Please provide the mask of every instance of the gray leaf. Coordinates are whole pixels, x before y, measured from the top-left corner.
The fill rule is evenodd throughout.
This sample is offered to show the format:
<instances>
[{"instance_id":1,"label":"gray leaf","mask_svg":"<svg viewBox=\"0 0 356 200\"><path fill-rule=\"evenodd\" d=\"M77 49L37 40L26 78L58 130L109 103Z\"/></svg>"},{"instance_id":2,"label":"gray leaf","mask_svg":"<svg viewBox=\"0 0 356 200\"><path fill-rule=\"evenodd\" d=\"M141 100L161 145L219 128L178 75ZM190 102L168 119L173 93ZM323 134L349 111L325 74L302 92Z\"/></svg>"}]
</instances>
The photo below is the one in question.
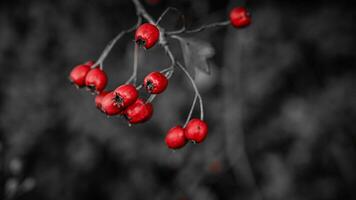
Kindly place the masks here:
<instances>
[{"instance_id":1,"label":"gray leaf","mask_svg":"<svg viewBox=\"0 0 356 200\"><path fill-rule=\"evenodd\" d=\"M195 70L197 70L210 74L211 69L210 71L209 59L213 57L215 53L215 51L213 47L212 47L210 43L192 38L188 38L176 37L180 42L184 59L185 65L192 74L193 78L195 74Z\"/></svg>"}]
</instances>

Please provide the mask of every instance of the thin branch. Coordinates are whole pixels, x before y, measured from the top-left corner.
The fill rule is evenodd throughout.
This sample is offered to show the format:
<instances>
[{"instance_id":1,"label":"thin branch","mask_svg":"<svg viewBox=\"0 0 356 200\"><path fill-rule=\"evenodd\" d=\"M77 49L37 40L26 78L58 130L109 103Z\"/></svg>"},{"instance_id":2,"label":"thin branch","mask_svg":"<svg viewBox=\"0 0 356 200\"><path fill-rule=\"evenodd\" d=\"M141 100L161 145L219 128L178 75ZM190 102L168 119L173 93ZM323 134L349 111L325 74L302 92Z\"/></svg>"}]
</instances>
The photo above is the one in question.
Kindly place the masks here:
<instances>
[{"instance_id":1,"label":"thin branch","mask_svg":"<svg viewBox=\"0 0 356 200\"><path fill-rule=\"evenodd\" d=\"M218 22L210 24L204 25L198 28L190 30L181 30L169 32L166 32L166 34L170 36L170 35L187 34L197 33L202 31L206 29L213 28L222 27L230 25L230 21L225 21L221 22Z\"/></svg>"},{"instance_id":2,"label":"thin branch","mask_svg":"<svg viewBox=\"0 0 356 200\"><path fill-rule=\"evenodd\" d=\"M165 16L169 11L175 11L179 13L181 13L177 8L173 7L170 7L166 8L166 9L161 15L156 22L156 24L157 26L160 22Z\"/></svg>"},{"instance_id":3,"label":"thin branch","mask_svg":"<svg viewBox=\"0 0 356 200\"><path fill-rule=\"evenodd\" d=\"M146 102L149 103L150 103L154 100L157 95L153 94L154 95L150 95Z\"/></svg>"},{"instance_id":4,"label":"thin branch","mask_svg":"<svg viewBox=\"0 0 356 200\"><path fill-rule=\"evenodd\" d=\"M155 20L149 15L142 5L139 0L133 0L131 1L135 4L136 10L138 15L142 15L142 17L144 17L149 23L154 24L155 24Z\"/></svg>"},{"instance_id":5,"label":"thin branch","mask_svg":"<svg viewBox=\"0 0 356 200\"><path fill-rule=\"evenodd\" d=\"M134 53L133 69L133 72L131 76L126 82L126 84L130 83L131 82L136 86L137 79L137 75L138 61L138 54L139 48L137 44L135 42Z\"/></svg>"},{"instance_id":6,"label":"thin branch","mask_svg":"<svg viewBox=\"0 0 356 200\"><path fill-rule=\"evenodd\" d=\"M193 78L192 77L182 64L179 62L177 62L177 66L179 66L179 67L186 75L190 81L193 87L195 92L199 99L200 108L201 116L200 114L200 119L203 120L204 118L204 114L203 103L202 98L196 85Z\"/></svg>"},{"instance_id":7,"label":"thin branch","mask_svg":"<svg viewBox=\"0 0 356 200\"><path fill-rule=\"evenodd\" d=\"M143 19L139 16L136 24L130 28L126 30L121 31L120 33L116 35L116 37L111 40L107 45L98 59L95 64L91 66L92 69L98 66L99 65L102 70L103 68L103 63L106 58L111 51L114 46L120 38L121 38L126 34L131 32L137 29L137 27L141 24L142 20Z\"/></svg>"},{"instance_id":8,"label":"thin branch","mask_svg":"<svg viewBox=\"0 0 356 200\"><path fill-rule=\"evenodd\" d=\"M181 11L174 7L168 7L161 15L158 20L157 19L156 25L158 25L165 15L170 11L174 11L178 13L182 21L182 28L177 31L185 31L186 29L186 24L185 17Z\"/></svg>"},{"instance_id":9,"label":"thin branch","mask_svg":"<svg viewBox=\"0 0 356 200\"><path fill-rule=\"evenodd\" d=\"M195 94L194 99L189 112L188 116L184 125L183 127L184 129L190 120L194 110L195 106L198 96Z\"/></svg>"}]
</instances>

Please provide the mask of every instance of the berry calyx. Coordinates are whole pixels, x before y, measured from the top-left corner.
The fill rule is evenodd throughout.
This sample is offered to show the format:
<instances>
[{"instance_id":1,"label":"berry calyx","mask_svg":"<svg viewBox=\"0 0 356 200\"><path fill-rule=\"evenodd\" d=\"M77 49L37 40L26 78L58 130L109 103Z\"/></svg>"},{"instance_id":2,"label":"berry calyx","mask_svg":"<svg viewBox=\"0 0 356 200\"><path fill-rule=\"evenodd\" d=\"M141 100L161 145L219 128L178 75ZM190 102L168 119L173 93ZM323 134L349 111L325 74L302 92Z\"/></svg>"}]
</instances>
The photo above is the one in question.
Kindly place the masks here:
<instances>
[{"instance_id":1,"label":"berry calyx","mask_svg":"<svg viewBox=\"0 0 356 200\"><path fill-rule=\"evenodd\" d=\"M118 107L122 109L127 107L134 103L137 100L138 96L138 92L135 86L131 84L125 84L118 87L114 90L115 98L116 99L114 99L117 104Z\"/></svg>"},{"instance_id":2,"label":"berry calyx","mask_svg":"<svg viewBox=\"0 0 356 200\"><path fill-rule=\"evenodd\" d=\"M159 39L159 37L160 33L158 28L154 25L149 23L145 23L141 25L140 25L136 31L135 36L135 40L138 45L143 46L147 49L148 49L155 45Z\"/></svg>"},{"instance_id":3,"label":"berry calyx","mask_svg":"<svg viewBox=\"0 0 356 200\"><path fill-rule=\"evenodd\" d=\"M99 93L102 91L103 91L107 84L107 79L108 79L106 74L103 70L99 68L94 68L96 69L91 69L86 76L85 80L85 84L89 90L90 89L92 92Z\"/></svg>"},{"instance_id":4,"label":"berry calyx","mask_svg":"<svg viewBox=\"0 0 356 200\"><path fill-rule=\"evenodd\" d=\"M149 93L154 94L159 94L163 92L167 87L168 83L168 81L167 77L163 74L159 72L153 72L149 74L144 78L144 86Z\"/></svg>"},{"instance_id":5,"label":"berry calyx","mask_svg":"<svg viewBox=\"0 0 356 200\"><path fill-rule=\"evenodd\" d=\"M101 101L101 111L105 113L106 115L111 116L119 114L122 112L122 109L118 107L116 101L115 102L116 94L113 92L109 92L109 93L105 95Z\"/></svg>"},{"instance_id":6,"label":"berry calyx","mask_svg":"<svg viewBox=\"0 0 356 200\"><path fill-rule=\"evenodd\" d=\"M135 103L129 106L124 112L124 114L126 118L131 124L135 124L144 122L150 119L153 113L153 107L151 103L147 103L142 99L137 99Z\"/></svg>"},{"instance_id":7,"label":"berry calyx","mask_svg":"<svg viewBox=\"0 0 356 200\"><path fill-rule=\"evenodd\" d=\"M101 111L102 111L101 106L102 108L102 101L105 96L109 93L111 92L109 91L102 91L100 94L96 95L95 100L95 104L97 108Z\"/></svg>"},{"instance_id":8,"label":"berry calyx","mask_svg":"<svg viewBox=\"0 0 356 200\"><path fill-rule=\"evenodd\" d=\"M178 149L183 147L186 143L187 142L184 133L184 129L180 126L176 126L172 128L171 128L168 132L165 138L166 145L171 149Z\"/></svg>"},{"instance_id":9,"label":"berry calyx","mask_svg":"<svg viewBox=\"0 0 356 200\"><path fill-rule=\"evenodd\" d=\"M247 9L243 7L234 7L230 12L230 21L233 26L237 28L241 28L250 25L251 21L251 16Z\"/></svg>"},{"instance_id":10,"label":"berry calyx","mask_svg":"<svg viewBox=\"0 0 356 200\"><path fill-rule=\"evenodd\" d=\"M199 143L203 141L206 137L208 133L208 128L207 124L203 121L199 119L193 119L191 120L190 120L185 128L185 135L186 139L191 140L194 142Z\"/></svg>"},{"instance_id":11,"label":"berry calyx","mask_svg":"<svg viewBox=\"0 0 356 200\"><path fill-rule=\"evenodd\" d=\"M69 78L72 84L73 84L78 87L84 87L85 85L85 79L87 74L90 70L90 67L95 63L92 61L88 61L87 63L75 66L70 73Z\"/></svg>"}]
</instances>

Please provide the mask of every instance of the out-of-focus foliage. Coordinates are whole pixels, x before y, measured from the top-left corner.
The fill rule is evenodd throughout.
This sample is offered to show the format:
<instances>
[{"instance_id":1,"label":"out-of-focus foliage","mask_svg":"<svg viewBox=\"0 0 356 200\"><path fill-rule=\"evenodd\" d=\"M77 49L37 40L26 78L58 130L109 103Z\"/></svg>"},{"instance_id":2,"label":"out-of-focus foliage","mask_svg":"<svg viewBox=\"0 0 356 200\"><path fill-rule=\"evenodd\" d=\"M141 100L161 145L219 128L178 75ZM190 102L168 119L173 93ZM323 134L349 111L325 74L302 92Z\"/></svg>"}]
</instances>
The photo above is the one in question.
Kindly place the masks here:
<instances>
[{"instance_id":1,"label":"out-of-focus foliage","mask_svg":"<svg viewBox=\"0 0 356 200\"><path fill-rule=\"evenodd\" d=\"M106 44L119 31L136 23L134 8L130 1L105 0L101 1L66 0L56 1L24 1L12 0L0 2L0 195L0 199L55 199L65 200L78 199L189 199L205 200L232 199L257 199L262 196L266 199L356 199L354 189L356 185L356 140L355 49L354 6L348 2L331 3L327 1L304 2L294 3L283 1L245 1L253 16L253 23L248 29L238 30L231 28L209 31L191 36L210 42L215 48L214 63L211 76L198 73L196 77L205 102L206 114L210 130L207 140L199 145L188 144L184 149L173 152L165 148L164 135L169 128L184 121L194 96L191 88L181 71L177 70L170 83L167 91L155 100L155 114L150 122L129 128L121 118L107 118L95 108L93 96L84 90L79 92L66 79L72 67L87 60L97 58ZM163 0L160 4L153 6L146 5L149 12L156 17L168 6L176 6L186 15L188 25L192 27L225 19L230 8L243 2L188 0L181 1ZM104 66L110 78L109 89L124 83L131 73L133 43L132 35L123 38L111 53ZM139 80L150 71L166 68L169 62L162 49L156 47L148 51L140 51L140 67ZM173 14L162 21L162 25L173 31L179 18ZM183 62L178 41L170 41L175 52Z\"/></svg>"}]
</instances>

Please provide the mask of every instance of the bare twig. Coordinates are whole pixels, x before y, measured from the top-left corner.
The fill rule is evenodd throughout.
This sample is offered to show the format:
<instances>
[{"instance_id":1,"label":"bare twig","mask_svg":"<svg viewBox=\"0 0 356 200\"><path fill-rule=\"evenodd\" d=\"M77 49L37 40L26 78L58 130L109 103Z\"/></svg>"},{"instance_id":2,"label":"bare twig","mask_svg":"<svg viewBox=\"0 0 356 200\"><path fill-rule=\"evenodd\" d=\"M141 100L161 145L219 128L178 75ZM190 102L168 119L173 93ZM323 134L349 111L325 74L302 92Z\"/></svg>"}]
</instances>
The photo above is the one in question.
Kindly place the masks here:
<instances>
[{"instance_id":1,"label":"bare twig","mask_svg":"<svg viewBox=\"0 0 356 200\"><path fill-rule=\"evenodd\" d=\"M135 44L134 51L134 57L133 68L133 72L131 76L126 82L126 84L130 83L131 82L136 86L137 79L137 75L138 61L138 52L139 48L137 44Z\"/></svg>"},{"instance_id":2,"label":"bare twig","mask_svg":"<svg viewBox=\"0 0 356 200\"><path fill-rule=\"evenodd\" d=\"M158 25L163 18L163 16L164 18L166 14L170 11L175 11L179 13L181 12L176 8L174 7L170 7L166 8L166 9L161 15L156 22L156 25Z\"/></svg>"},{"instance_id":3,"label":"bare twig","mask_svg":"<svg viewBox=\"0 0 356 200\"><path fill-rule=\"evenodd\" d=\"M179 15L182 21L182 28L176 31L180 31L182 32L186 30L186 26L185 17L181 11L176 8L172 7L168 7L161 15L157 21L156 24L157 26L159 23L163 18L169 11L176 11Z\"/></svg>"},{"instance_id":4,"label":"bare twig","mask_svg":"<svg viewBox=\"0 0 356 200\"><path fill-rule=\"evenodd\" d=\"M204 118L204 114L203 103L202 98L198 89L195 83L193 78L192 77L182 64L179 62L177 62L177 66L184 72L190 81L192 85L196 95L198 96L200 107L200 119L203 120Z\"/></svg>"},{"instance_id":5,"label":"bare twig","mask_svg":"<svg viewBox=\"0 0 356 200\"><path fill-rule=\"evenodd\" d=\"M204 25L198 28L190 30L183 29L175 31L167 32L166 34L170 36L173 35L184 34L188 34L197 33L209 28L223 27L226 26L230 25L230 21L225 21L221 22L218 22L210 24Z\"/></svg>"},{"instance_id":6,"label":"bare twig","mask_svg":"<svg viewBox=\"0 0 356 200\"><path fill-rule=\"evenodd\" d=\"M183 127L184 129L190 120L194 110L195 106L198 96L195 94L192 105L191 106L188 116L184 125Z\"/></svg>"},{"instance_id":7,"label":"bare twig","mask_svg":"<svg viewBox=\"0 0 356 200\"><path fill-rule=\"evenodd\" d=\"M135 25L128 29L120 32L120 33L116 35L116 37L111 40L107 45L97 61L96 62L96 63L91 66L92 69L98 66L100 66L101 69L103 69L103 63L106 58L111 51L114 46L120 38L124 36L124 35L133 31L141 24L142 19L139 15L137 23Z\"/></svg>"},{"instance_id":8,"label":"bare twig","mask_svg":"<svg viewBox=\"0 0 356 200\"><path fill-rule=\"evenodd\" d=\"M150 103L154 100L157 95L153 94L154 95L150 95L146 102L149 103Z\"/></svg>"},{"instance_id":9,"label":"bare twig","mask_svg":"<svg viewBox=\"0 0 356 200\"><path fill-rule=\"evenodd\" d=\"M154 24L155 24L155 20L149 15L142 5L139 0L133 0L131 1L135 4L136 12L137 10L137 15L140 15L148 21L149 23Z\"/></svg>"}]
</instances>

